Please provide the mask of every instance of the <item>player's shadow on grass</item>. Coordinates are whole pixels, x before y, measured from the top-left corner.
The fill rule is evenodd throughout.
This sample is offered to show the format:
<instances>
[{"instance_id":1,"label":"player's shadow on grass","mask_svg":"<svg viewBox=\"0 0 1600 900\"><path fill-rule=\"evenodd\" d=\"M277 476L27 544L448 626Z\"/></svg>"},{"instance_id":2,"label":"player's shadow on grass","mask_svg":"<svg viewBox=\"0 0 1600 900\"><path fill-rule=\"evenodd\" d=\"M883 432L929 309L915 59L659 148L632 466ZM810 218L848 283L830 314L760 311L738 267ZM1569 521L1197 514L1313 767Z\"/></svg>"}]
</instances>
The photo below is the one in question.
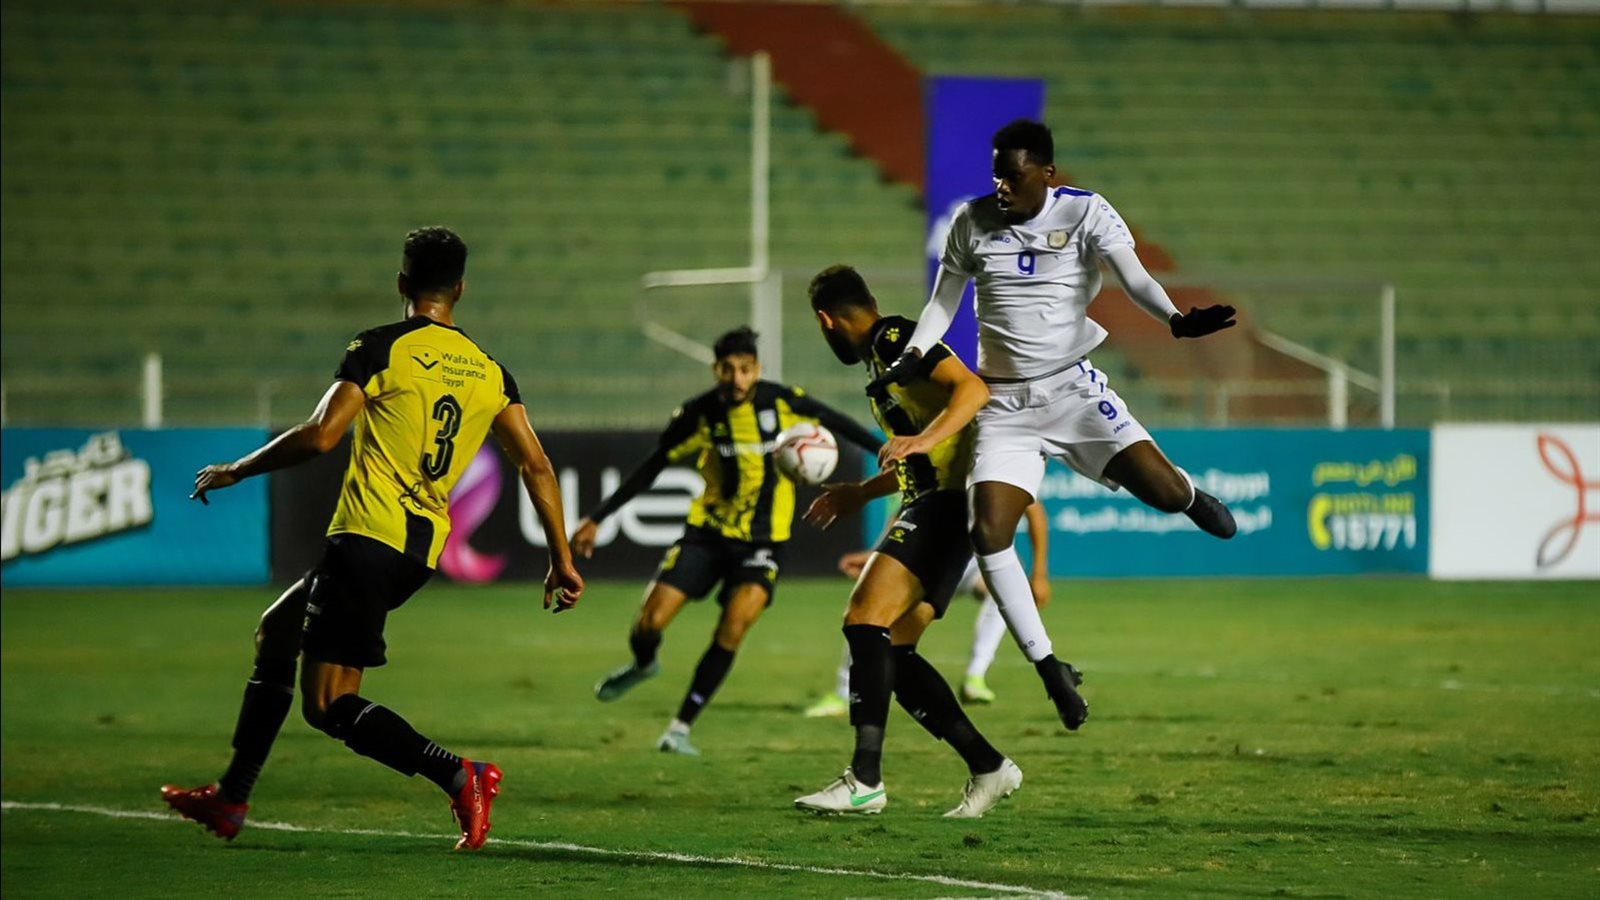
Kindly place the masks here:
<instances>
[{"instance_id":1,"label":"player's shadow on grass","mask_svg":"<svg viewBox=\"0 0 1600 900\"><path fill-rule=\"evenodd\" d=\"M786 714L800 712L804 707L801 703L774 701L769 702L747 701L716 701L716 709L725 711L760 712L781 712Z\"/></svg>"}]
</instances>

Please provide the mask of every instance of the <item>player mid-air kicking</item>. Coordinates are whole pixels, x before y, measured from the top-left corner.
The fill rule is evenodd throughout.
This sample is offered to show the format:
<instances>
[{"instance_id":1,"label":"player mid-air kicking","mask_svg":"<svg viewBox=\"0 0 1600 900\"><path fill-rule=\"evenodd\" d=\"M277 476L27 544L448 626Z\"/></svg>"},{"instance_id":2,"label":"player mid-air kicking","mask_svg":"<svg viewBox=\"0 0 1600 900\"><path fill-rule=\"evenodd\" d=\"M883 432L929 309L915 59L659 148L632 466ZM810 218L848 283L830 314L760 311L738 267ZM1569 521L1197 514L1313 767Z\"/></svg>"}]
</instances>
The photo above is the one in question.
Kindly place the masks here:
<instances>
[{"instance_id":1,"label":"player mid-air kicking","mask_svg":"<svg viewBox=\"0 0 1600 900\"><path fill-rule=\"evenodd\" d=\"M795 509L795 484L777 469L770 452L776 435L798 421L819 422L866 450L876 453L881 443L871 431L793 387L761 380L755 332L744 326L721 336L713 346L715 387L678 407L656 449L595 511L581 521L572 538L574 551L590 557L598 541L599 524L647 487L670 462L692 459L705 482L705 492L692 503L684 536L667 551L628 635L633 659L604 678L595 688L598 699L611 702L660 671L657 656L662 634L686 602L703 598L720 583L721 614L711 643L699 663L677 714L656 743L660 751L699 755L689 738L690 728L727 676L744 635L773 600Z\"/></svg>"},{"instance_id":2,"label":"player mid-air kicking","mask_svg":"<svg viewBox=\"0 0 1600 900\"><path fill-rule=\"evenodd\" d=\"M1231 306L1213 306L1180 313L1137 258L1131 233L1109 203L1094 192L1054 185L1053 138L1046 125L1017 119L994 134L992 161L995 192L964 204L954 216L933 291L905 355L874 383L901 383L923 372L928 354L950 326L969 279L975 280L979 374L990 387L990 402L978 413L971 486L973 546L984 578L1018 644L1039 673L1065 727L1074 731L1087 719L1088 705L1076 691L1077 672L1056 659L1012 542L1023 511L1036 497L1047 458L1054 458L1113 489L1121 487L1157 511L1186 514L1200 529L1226 540L1237 531L1232 514L1169 461L1087 356L1108 334L1085 313L1101 287L1100 261L1110 265L1135 303L1166 324L1175 338L1198 338L1235 325Z\"/></svg>"},{"instance_id":3,"label":"player mid-air kicking","mask_svg":"<svg viewBox=\"0 0 1600 900\"><path fill-rule=\"evenodd\" d=\"M946 741L966 762L970 774L961 802L945 815L956 818L978 818L1021 785L1022 773L977 731L936 669L915 651L917 642L932 620L944 614L970 557L964 487L973 441L972 417L988 398L987 388L941 343L927 353L925 374L877 389L869 395L875 418L891 437L880 456L890 467L864 482L829 485L806 513L807 521L825 529L841 516L857 513L868 500L901 490L902 507L865 566L849 598L843 629L850 651L850 719L855 731L855 748L850 766L823 790L795 799L797 808L824 813L877 813L888 803L880 766L890 693L934 737ZM852 268L837 265L818 274L810 285L811 302L826 341L842 363L865 362L874 376L900 356L916 323L900 317L882 317L862 277Z\"/></svg>"}]
</instances>

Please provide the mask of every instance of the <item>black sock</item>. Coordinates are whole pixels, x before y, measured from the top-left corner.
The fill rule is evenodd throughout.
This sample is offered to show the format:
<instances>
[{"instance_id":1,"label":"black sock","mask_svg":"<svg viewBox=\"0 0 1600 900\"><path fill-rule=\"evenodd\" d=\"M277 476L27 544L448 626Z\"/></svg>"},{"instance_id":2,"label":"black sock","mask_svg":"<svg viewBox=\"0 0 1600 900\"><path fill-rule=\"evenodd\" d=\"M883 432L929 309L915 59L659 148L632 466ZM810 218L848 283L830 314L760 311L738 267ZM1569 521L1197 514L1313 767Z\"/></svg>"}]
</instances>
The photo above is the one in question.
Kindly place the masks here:
<instances>
[{"instance_id":1,"label":"black sock","mask_svg":"<svg viewBox=\"0 0 1600 900\"><path fill-rule=\"evenodd\" d=\"M660 632L635 629L630 635L630 644L637 668L643 669L655 662L658 648L662 641L662 636Z\"/></svg>"},{"instance_id":2,"label":"black sock","mask_svg":"<svg viewBox=\"0 0 1600 900\"><path fill-rule=\"evenodd\" d=\"M449 793L457 792L464 777L461 758L444 749L416 731L400 716L387 708L353 694L347 694L336 699L326 710L324 730L358 754L371 758L409 777L421 773Z\"/></svg>"},{"instance_id":3,"label":"black sock","mask_svg":"<svg viewBox=\"0 0 1600 900\"><path fill-rule=\"evenodd\" d=\"M1005 759L978 731L962 709L950 687L929 662L916 653L914 646L895 647L895 692L898 702L933 736L946 742L961 756L973 774L986 774L997 770Z\"/></svg>"},{"instance_id":4,"label":"black sock","mask_svg":"<svg viewBox=\"0 0 1600 900\"><path fill-rule=\"evenodd\" d=\"M851 655L850 671L850 720L856 731L855 747L851 768L858 782L864 785L877 785L882 782L881 769L882 749L894 672L894 662L887 628L870 625L846 625L843 630Z\"/></svg>"},{"instance_id":5,"label":"black sock","mask_svg":"<svg viewBox=\"0 0 1600 900\"><path fill-rule=\"evenodd\" d=\"M296 660L291 658L274 660L257 660L251 679L247 682L232 742L234 753L227 770L218 781L219 793L229 803L246 803L291 707L293 700Z\"/></svg>"},{"instance_id":6,"label":"black sock","mask_svg":"<svg viewBox=\"0 0 1600 900\"><path fill-rule=\"evenodd\" d=\"M677 718L686 724L692 724L723 682L734 660L735 652L725 649L713 641L697 665L690 687L680 707Z\"/></svg>"}]
</instances>

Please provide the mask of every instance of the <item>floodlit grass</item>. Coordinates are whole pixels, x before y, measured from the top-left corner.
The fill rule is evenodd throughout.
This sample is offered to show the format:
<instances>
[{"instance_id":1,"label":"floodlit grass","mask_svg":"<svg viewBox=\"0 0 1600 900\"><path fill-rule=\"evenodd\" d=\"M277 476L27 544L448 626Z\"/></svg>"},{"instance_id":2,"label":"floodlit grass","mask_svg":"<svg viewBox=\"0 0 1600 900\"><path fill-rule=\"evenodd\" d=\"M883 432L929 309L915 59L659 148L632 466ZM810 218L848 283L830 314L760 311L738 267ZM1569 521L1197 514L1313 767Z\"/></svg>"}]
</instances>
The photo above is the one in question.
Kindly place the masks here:
<instances>
[{"instance_id":1,"label":"floodlit grass","mask_svg":"<svg viewBox=\"0 0 1600 900\"><path fill-rule=\"evenodd\" d=\"M651 750L709 637L713 609L691 606L667 634L661 676L613 705L593 700L592 682L626 658L625 633L639 585L599 582L575 613L545 615L532 588L429 587L389 621L390 666L370 672L363 694L391 706L452 750L496 761L507 771L490 845L477 855L456 855L444 797L423 779L404 779L291 719L252 801L252 818L320 829L297 833L253 827L226 845L186 823L8 806L3 819L3 890L9 896L728 896L1002 896L1000 885L1094 897L1243 896L1359 897L1594 896L1600 873L1600 602L1596 585L1454 585L1398 580L1060 582L1046 618L1064 656L1085 669L1093 717L1080 734L1066 735L1021 656L1007 645L991 676L1000 703L973 711L975 721L1026 773L1024 789L982 822L944 822L966 776L958 759L894 709L884 764L891 805L881 817L821 820L794 812L791 800L830 781L848 761L849 729L843 722L804 720L797 710L832 683L845 582L788 580L695 732L702 759L668 757ZM6 591L3 600L3 798L9 804L59 803L156 813L161 782L203 783L221 773L249 659L255 617L272 591ZM622 851L662 851L803 866L957 878L993 888L619 856L550 847L557 842ZM958 677L970 635L971 604L958 602L923 647L948 676ZM341 828L412 832L423 837L336 834Z\"/></svg>"}]
</instances>

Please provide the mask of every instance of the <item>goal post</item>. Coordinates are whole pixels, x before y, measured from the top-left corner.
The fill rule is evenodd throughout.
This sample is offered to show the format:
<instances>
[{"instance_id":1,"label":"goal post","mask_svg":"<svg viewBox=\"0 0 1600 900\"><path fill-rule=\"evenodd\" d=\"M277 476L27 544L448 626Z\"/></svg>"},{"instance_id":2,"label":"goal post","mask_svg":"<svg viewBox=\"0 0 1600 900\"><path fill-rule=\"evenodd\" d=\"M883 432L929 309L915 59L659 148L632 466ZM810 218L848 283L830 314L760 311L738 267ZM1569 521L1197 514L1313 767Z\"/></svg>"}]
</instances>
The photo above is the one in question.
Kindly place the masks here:
<instances>
[{"instance_id":1,"label":"goal post","mask_svg":"<svg viewBox=\"0 0 1600 900\"><path fill-rule=\"evenodd\" d=\"M741 267L652 271L642 276L637 318L645 338L702 363L712 362L712 349L703 339L682 333L654 314L653 301L660 298L669 303L672 289L747 286L749 299L748 322L758 334L764 375L773 380L783 379L782 274L770 268L771 104L771 66L769 54L762 52L751 55L751 114L750 263Z\"/></svg>"}]
</instances>

